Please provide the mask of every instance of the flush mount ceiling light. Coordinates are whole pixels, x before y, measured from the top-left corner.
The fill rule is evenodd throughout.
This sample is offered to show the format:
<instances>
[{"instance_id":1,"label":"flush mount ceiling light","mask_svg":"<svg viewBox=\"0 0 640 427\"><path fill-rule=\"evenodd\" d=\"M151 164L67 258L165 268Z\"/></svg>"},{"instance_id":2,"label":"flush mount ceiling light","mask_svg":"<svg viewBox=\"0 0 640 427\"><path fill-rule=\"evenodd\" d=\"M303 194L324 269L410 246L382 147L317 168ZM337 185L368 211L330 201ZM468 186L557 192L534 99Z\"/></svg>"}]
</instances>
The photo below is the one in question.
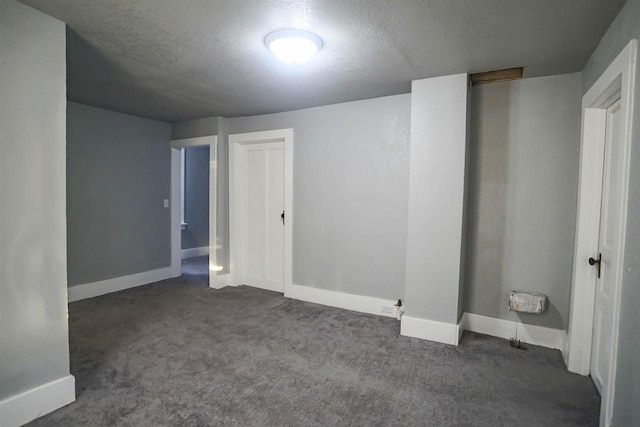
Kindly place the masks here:
<instances>
[{"instance_id":1,"label":"flush mount ceiling light","mask_svg":"<svg viewBox=\"0 0 640 427\"><path fill-rule=\"evenodd\" d=\"M275 56L282 61L291 64L299 64L308 61L322 46L322 41L316 34L301 30L288 29L276 31L269 34L264 38L264 43Z\"/></svg>"}]
</instances>

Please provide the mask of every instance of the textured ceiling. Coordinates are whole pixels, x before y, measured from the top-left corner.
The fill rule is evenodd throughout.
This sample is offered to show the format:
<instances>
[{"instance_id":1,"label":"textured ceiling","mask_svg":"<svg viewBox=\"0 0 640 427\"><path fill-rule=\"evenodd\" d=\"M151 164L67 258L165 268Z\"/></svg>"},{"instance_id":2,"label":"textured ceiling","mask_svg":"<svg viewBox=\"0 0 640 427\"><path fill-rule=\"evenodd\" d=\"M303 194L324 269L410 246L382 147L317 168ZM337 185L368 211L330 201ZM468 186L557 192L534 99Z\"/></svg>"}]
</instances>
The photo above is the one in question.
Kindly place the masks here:
<instances>
[{"instance_id":1,"label":"textured ceiling","mask_svg":"<svg viewBox=\"0 0 640 427\"><path fill-rule=\"evenodd\" d=\"M580 71L604 32L625 0L288 0L20 0L24 3L68 23L68 98L73 101L170 122L215 115L231 117L267 113L409 92L411 80L454 73L486 71L519 66L525 66L525 75L531 76ZM312 31L323 39L324 47L310 62L295 67L278 62L263 45L265 34L282 28L300 28Z\"/></svg>"}]
</instances>

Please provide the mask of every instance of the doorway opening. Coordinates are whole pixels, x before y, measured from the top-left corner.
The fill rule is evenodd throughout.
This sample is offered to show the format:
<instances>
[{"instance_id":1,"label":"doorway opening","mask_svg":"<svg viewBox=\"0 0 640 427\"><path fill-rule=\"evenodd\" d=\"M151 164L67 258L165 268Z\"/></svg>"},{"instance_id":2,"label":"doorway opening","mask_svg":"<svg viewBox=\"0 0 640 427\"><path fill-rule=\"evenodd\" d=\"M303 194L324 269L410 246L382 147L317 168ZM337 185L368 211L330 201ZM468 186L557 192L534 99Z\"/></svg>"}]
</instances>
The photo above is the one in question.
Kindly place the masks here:
<instances>
[{"instance_id":1,"label":"doorway opening","mask_svg":"<svg viewBox=\"0 0 640 427\"><path fill-rule=\"evenodd\" d=\"M171 141L172 198L171 221L172 226L171 239L172 258L171 263L172 271L174 278L183 274L198 277L204 277L207 285L214 288L216 274L223 269L217 263L216 250L217 238L216 221L217 149L217 136L202 137L176 140Z\"/></svg>"},{"instance_id":2,"label":"doorway opening","mask_svg":"<svg viewBox=\"0 0 640 427\"><path fill-rule=\"evenodd\" d=\"M209 228L210 224L209 199L209 180L210 148L207 144L202 146L183 147L180 149L181 155L181 251L182 266L181 271L183 276L190 276L197 280L205 277L208 286L209 262Z\"/></svg>"}]
</instances>

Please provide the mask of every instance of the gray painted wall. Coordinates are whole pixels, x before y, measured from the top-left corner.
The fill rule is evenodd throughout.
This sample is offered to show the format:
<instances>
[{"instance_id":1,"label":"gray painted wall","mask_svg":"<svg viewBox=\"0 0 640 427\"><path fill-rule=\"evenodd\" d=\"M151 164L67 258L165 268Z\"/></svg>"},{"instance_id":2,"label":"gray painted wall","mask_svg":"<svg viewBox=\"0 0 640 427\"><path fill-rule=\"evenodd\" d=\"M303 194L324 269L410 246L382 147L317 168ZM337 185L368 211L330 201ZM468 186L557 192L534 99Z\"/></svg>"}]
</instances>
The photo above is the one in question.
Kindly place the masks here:
<instances>
[{"instance_id":1,"label":"gray painted wall","mask_svg":"<svg viewBox=\"0 0 640 427\"><path fill-rule=\"evenodd\" d=\"M67 312L66 265L65 169L65 117L66 87L65 64L65 24L12 0L0 0L0 176L0 400L69 375L69 358Z\"/></svg>"},{"instance_id":2,"label":"gray painted wall","mask_svg":"<svg viewBox=\"0 0 640 427\"><path fill-rule=\"evenodd\" d=\"M69 102L67 112L67 196L68 282L70 286L118 277L170 266L170 209L163 207L163 199L170 199L170 149L171 125L165 123Z\"/></svg>"},{"instance_id":3,"label":"gray painted wall","mask_svg":"<svg viewBox=\"0 0 640 427\"><path fill-rule=\"evenodd\" d=\"M461 262L463 235L463 214L464 198L468 80L467 73L412 81L411 99L410 160L405 292L407 317L430 320L454 325L458 323ZM406 331L403 325L402 334Z\"/></svg>"},{"instance_id":4,"label":"gray painted wall","mask_svg":"<svg viewBox=\"0 0 640 427\"><path fill-rule=\"evenodd\" d=\"M640 317L638 309L640 298L640 67L636 66L636 85L633 124L633 139L631 151L627 230L625 253L619 338L614 410L612 422L614 426L625 426L636 425L640 417L640 387L638 386L640 379ZM585 93L632 38L640 39L640 0L628 0L602 39L596 50L586 64L582 76L582 92Z\"/></svg>"},{"instance_id":5,"label":"gray painted wall","mask_svg":"<svg viewBox=\"0 0 640 427\"><path fill-rule=\"evenodd\" d=\"M217 274L225 274L229 273L229 191L228 159L229 159L228 136L228 129L229 123L228 119L220 117L218 120L218 150L217 157L218 161L217 166L217 215L215 219L216 225L217 251L216 249L217 264L224 268Z\"/></svg>"},{"instance_id":6,"label":"gray painted wall","mask_svg":"<svg viewBox=\"0 0 640 427\"><path fill-rule=\"evenodd\" d=\"M198 248L200 247L209 246L209 185L210 149L207 145L200 147L190 147L185 149L185 220L187 224L181 233L182 249Z\"/></svg>"},{"instance_id":7,"label":"gray painted wall","mask_svg":"<svg viewBox=\"0 0 640 427\"><path fill-rule=\"evenodd\" d=\"M467 256L464 307L467 312L565 330L568 324L572 270L580 142L580 73L569 74L474 86L471 92L470 175ZM513 313L508 310L508 296L511 289L544 293L549 297L549 308L540 315Z\"/></svg>"},{"instance_id":8,"label":"gray painted wall","mask_svg":"<svg viewBox=\"0 0 640 427\"><path fill-rule=\"evenodd\" d=\"M269 115L229 119L229 134L285 128L294 128L293 249L293 280L295 284L379 298L396 299L403 296L405 263L408 193L410 95L401 95Z\"/></svg>"},{"instance_id":9,"label":"gray painted wall","mask_svg":"<svg viewBox=\"0 0 640 427\"><path fill-rule=\"evenodd\" d=\"M219 117L205 117L207 118L196 119L182 122L174 123L172 129L172 139L181 139L215 135L218 135Z\"/></svg>"}]
</instances>

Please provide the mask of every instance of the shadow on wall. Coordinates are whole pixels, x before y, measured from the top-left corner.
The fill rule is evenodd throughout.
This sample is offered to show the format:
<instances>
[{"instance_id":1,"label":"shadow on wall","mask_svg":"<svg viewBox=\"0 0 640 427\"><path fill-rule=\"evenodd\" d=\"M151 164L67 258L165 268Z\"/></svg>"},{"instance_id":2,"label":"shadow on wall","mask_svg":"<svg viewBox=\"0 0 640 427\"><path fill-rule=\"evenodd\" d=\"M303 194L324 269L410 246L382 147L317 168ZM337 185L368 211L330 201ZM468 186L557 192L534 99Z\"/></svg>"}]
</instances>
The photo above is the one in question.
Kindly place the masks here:
<instances>
[{"instance_id":1,"label":"shadow on wall","mask_svg":"<svg viewBox=\"0 0 640 427\"><path fill-rule=\"evenodd\" d=\"M464 311L557 329L567 329L573 255L580 133L579 74L569 74L481 85L471 88L471 104L469 204ZM539 315L516 314L508 311L508 296L510 290L539 292L549 296L548 310Z\"/></svg>"},{"instance_id":2,"label":"shadow on wall","mask_svg":"<svg viewBox=\"0 0 640 427\"><path fill-rule=\"evenodd\" d=\"M498 85L494 91L483 90L482 86L472 88L470 96L471 107L470 112L471 128L469 156L469 204L466 264L466 282L464 292L464 311L495 316L501 311L501 306L508 306L508 294L503 293L503 261L505 257L505 244L507 207L506 203L509 151L509 121L510 85Z\"/></svg>"},{"instance_id":3,"label":"shadow on wall","mask_svg":"<svg viewBox=\"0 0 640 427\"><path fill-rule=\"evenodd\" d=\"M560 312L550 299L547 302L547 306L543 314L546 318L555 323L562 324L564 320ZM539 314L523 313L518 312L513 314L515 314L520 322L528 324L537 324Z\"/></svg>"}]
</instances>

